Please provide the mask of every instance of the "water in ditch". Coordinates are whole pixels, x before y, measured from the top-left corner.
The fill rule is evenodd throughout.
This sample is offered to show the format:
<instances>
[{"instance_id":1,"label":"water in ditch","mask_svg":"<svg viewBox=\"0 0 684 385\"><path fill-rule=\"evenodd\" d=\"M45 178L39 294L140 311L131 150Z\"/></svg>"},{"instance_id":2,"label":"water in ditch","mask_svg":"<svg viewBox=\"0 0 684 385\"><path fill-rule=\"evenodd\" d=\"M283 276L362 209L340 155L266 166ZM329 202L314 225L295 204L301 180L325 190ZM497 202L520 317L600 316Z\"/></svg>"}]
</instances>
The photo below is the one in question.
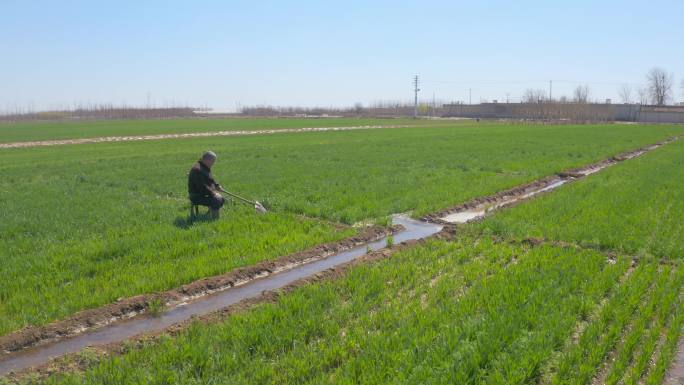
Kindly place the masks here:
<instances>
[{"instance_id":1,"label":"water in ditch","mask_svg":"<svg viewBox=\"0 0 684 385\"><path fill-rule=\"evenodd\" d=\"M109 325L68 338L47 343L9 354L6 358L0 358L0 376L46 363L54 358L80 351L89 346L101 346L125 340L141 334L159 332L175 324L189 320L193 317L208 314L247 299L259 296L264 291L276 290L301 279L353 260L367 253L368 250L377 250L387 246L387 236L379 240L344 251L319 260L296 266L290 269L253 280L239 286L231 287L197 299L167 310L156 316L143 315L115 322ZM442 230L443 226L415 220L403 215L395 215L392 222L403 226L404 230L392 235L394 243L425 238Z\"/></svg>"},{"instance_id":2,"label":"water in ditch","mask_svg":"<svg viewBox=\"0 0 684 385\"><path fill-rule=\"evenodd\" d=\"M508 197L494 203L483 203L473 208L449 214L442 217L440 219L446 222L453 223L465 223L485 216L487 212L501 208L521 200L526 199L543 192L555 189L568 182L569 179L559 179L544 186L542 186L522 194Z\"/></svg>"}]
</instances>

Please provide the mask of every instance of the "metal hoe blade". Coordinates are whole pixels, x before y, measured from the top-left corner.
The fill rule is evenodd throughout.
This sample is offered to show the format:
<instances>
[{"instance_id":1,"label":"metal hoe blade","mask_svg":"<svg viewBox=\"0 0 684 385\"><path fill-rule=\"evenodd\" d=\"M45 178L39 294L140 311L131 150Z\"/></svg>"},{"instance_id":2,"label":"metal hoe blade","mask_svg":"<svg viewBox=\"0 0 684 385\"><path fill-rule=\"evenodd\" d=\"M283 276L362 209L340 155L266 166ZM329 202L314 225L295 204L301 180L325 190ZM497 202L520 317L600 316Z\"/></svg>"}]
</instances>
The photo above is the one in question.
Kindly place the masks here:
<instances>
[{"instance_id":1,"label":"metal hoe blade","mask_svg":"<svg viewBox=\"0 0 684 385\"><path fill-rule=\"evenodd\" d=\"M257 213L267 213L267 210L260 202L256 201L254 205L254 207Z\"/></svg>"}]
</instances>

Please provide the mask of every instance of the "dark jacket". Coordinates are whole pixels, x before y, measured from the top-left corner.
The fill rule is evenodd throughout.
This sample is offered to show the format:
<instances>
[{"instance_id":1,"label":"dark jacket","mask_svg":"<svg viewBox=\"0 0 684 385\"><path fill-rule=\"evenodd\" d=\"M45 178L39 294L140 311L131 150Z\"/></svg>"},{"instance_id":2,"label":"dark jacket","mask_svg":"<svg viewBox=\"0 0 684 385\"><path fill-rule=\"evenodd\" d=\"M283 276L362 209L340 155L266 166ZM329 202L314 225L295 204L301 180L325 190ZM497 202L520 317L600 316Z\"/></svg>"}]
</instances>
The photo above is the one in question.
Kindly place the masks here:
<instances>
[{"instance_id":1,"label":"dark jacket","mask_svg":"<svg viewBox=\"0 0 684 385\"><path fill-rule=\"evenodd\" d=\"M202 196L211 195L221 187L213 178L210 168L205 165L200 159L192 167L188 175L188 191L191 196Z\"/></svg>"}]
</instances>

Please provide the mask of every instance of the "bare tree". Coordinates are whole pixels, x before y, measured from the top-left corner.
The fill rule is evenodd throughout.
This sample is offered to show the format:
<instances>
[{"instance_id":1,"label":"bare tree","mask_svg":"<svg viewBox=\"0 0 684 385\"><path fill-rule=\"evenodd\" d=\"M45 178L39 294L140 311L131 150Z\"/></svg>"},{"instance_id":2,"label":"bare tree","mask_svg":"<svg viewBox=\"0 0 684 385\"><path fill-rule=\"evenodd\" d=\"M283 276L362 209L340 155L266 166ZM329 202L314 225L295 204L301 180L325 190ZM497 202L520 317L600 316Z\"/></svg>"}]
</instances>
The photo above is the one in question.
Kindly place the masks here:
<instances>
[{"instance_id":1,"label":"bare tree","mask_svg":"<svg viewBox=\"0 0 684 385\"><path fill-rule=\"evenodd\" d=\"M632 102L632 89L628 84L624 84L619 88L618 92L621 99L623 103L627 104L631 104Z\"/></svg>"},{"instance_id":2,"label":"bare tree","mask_svg":"<svg viewBox=\"0 0 684 385\"><path fill-rule=\"evenodd\" d=\"M648 104L649 96L649 92L647 87L641 87L637 90L638 102L638 103L642 105L646 105Z\"/></svg>"},{"instance_id":3,"label":"bare tree","mask_svg":"<svg viewBox=\"0 0 684 385\"><path fill-rule=\"evenodd\" d=\"M668 102L672 95L672 90L674 79L673 75L660 68L656 67L651 69L647 75L648 89L653 104L660 106L664 105Z\"/></svg>"},{"instance_id":4,"label":"bare tree","mask_svg":"<svg viewBox=\"0 0 684 385\"><path fill-rule=\"evenodd\" d=\"M524 103L540 103L547 98L544 90L540 89L527 89L524 93L522 97L522 99Z\"/></svg>"},{"instance_id":5,"label":"bare tree","mask_svg":"<svg viewBox=\"0 0 684 385\"><path fill-rule=\"evenodd\" d=\"M573 102L578 103L582 103L584 104L588 102L589 94L590 94L590 90L588 85L580 85L575 88L575 89L573 93Z\"/></svg>"}]
</instances>

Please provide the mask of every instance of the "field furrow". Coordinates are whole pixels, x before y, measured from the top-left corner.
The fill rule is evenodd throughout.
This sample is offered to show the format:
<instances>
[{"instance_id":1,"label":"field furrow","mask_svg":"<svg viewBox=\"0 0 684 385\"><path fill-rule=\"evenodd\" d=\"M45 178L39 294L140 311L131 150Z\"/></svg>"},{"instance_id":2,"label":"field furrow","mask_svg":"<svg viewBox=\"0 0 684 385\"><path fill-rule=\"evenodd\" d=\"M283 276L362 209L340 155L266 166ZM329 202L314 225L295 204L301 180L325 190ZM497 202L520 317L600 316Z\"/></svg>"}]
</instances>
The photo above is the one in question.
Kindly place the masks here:
<instances>
[{"instance_id":1,"label":"field furrow","mask_svg":"<svg viewBox=\"0 0 684 385\"><path fill-rule=\"evenodd\" d=\"M557 373L560 363L564 358L565 353L576 347L585 331L589 326L603 316L604 309L613 299L619 292L619 290L631 276L636 269L634 261L627 258L623 258L619 260L610 258L609 263L624 263L626 266L617 282L596 302L586 301L584 308L580 313L579 317L572 331L562 346L560 346L550 355L549 359L540 371L540 376L535 384L549 384Z\"/></svg>"},{"instance_id":2,"label":"field furrow","mask_svg":"<svg viewBox=\"0 0 684 385\"><path fill-rule=\"evenodd\" d=\"M672 319L665 333L663 342L659 351L657 359L649 370L648 374L645 379L644 384L653 385L664 383L670 385L674 385L680 383L684 380L684 373L682 369L684 361L681 351L677 349L682 345L681 337L684 326L684 312L681 305L673 309L671 316Z\"/></svg>"},{"instance_id":3,"label":"field furrow","mask_svg":"<svg viewBox=\"0 0 684 385\"><path fill-rule=\"evenodd\" d=\"M588 384L597 373L597 369L620 339L621 334L635 310L641 305L645 292L651 287L653 280L657 274L657 265L652 264L644 266L638 266L625 282L620 285L616 293L601 310L600 316L587 326L576 344L562 354L557 370L549 383L554 384Z\"/></svg>"},{"instance_id":4,"label":"field furrow","mask_svg":"<svg viewBox=\"0 0 684 385\"><path fill-rule=\"evenodd\" d=\"M653 292L649 294L648 300L643 304L627 329L612 361L612 367L605 380L604 384L634 383L645 369L645 363L651 355L653 346L662 328L665 317L672 309L672 304L677 298L682 283L680 269L673 271L666 265L659 273L659 279L655 282L656 287Z\"/></svg>"},{"instance_id":5,"label":"field furrow","mask_svg":"<svg viewBox=\"0 0 684 385\"><path fill-rule=\"evenodd\" d=\"M658 348L663 346L659 343L664 331L671 322L677 308L681 306L684 283L682 270L681 266L678 266L673 284L665 294L665 298L664 305L659 308L655 318L652 322L648 331L648 338L643 341L639 351L636 355L632 366L627 373L624 382L626 384L636 384L642 381L648 373L649 366L652 362L651 358L656 354Z\"/></svg>"}]
</instances>

